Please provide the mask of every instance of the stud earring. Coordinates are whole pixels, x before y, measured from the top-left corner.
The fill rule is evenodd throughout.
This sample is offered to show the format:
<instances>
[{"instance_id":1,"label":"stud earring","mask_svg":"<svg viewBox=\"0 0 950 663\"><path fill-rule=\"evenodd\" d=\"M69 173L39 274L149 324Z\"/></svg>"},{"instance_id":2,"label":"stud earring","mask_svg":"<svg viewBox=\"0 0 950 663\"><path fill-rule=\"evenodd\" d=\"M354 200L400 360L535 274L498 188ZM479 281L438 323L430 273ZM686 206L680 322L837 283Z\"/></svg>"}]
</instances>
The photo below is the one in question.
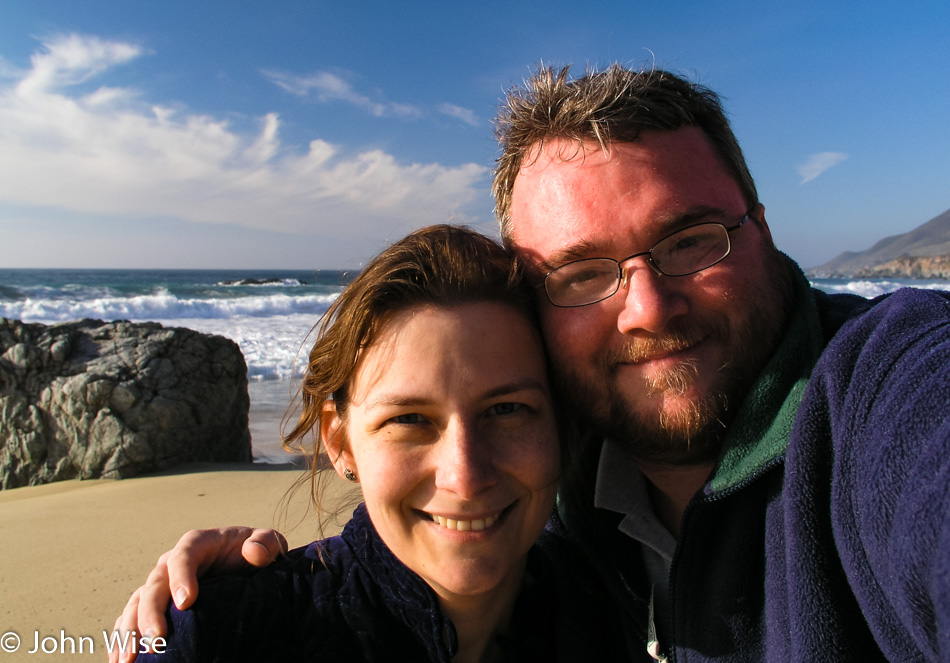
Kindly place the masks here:
<instances>
[{"instance_id":1,"label":"stud earring","mask_svg":"<svg viewBox=\"0 0 950 663\"><path fill-rule=\"evenodd\" d=\"M358 482L358 478L352 470L348 468L344 468L343 474L346 479L351 482Z\"/></svg>"}]
</instances>

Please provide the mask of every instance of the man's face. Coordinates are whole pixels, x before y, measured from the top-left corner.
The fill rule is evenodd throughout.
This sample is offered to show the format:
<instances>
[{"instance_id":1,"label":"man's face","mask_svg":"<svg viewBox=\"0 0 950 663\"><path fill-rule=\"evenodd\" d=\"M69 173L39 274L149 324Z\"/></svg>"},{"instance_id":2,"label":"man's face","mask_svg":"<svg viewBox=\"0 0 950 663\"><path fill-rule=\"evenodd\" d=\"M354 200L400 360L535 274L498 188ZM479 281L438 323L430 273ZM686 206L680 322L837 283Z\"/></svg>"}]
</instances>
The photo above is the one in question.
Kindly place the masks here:
<instances>
[{"instance_id":1,"label":"man's face","mask_svg":"<svg viewBox=\"0 0 950 663\"><path fill-rule=\"evenodd\" d=\"M730 234L732 249L727 259L697 274L677 277L660 276L640 257L625 263L628 284L603 302L576 308L557 308L549 303L539 288L542 326L565 396L605 434L631 440L640 459L665 464L695 464L715 459L723 432L752 382L775 348L783 325L787 294L785 271L759 207L752 214L757 218ZM733 227L748 210L739 188L720 162L701 130L692 127L671 131L645 131L636 142L612 143L609 152L589 143L580 151L575 141L553 140L545 143L542 150L529 155L514 184L511 209L513 245L539 276L570 261L604 256L618 260L650 249L657 241L686 226L709 221Z\"/></svg>"}]
</instances>

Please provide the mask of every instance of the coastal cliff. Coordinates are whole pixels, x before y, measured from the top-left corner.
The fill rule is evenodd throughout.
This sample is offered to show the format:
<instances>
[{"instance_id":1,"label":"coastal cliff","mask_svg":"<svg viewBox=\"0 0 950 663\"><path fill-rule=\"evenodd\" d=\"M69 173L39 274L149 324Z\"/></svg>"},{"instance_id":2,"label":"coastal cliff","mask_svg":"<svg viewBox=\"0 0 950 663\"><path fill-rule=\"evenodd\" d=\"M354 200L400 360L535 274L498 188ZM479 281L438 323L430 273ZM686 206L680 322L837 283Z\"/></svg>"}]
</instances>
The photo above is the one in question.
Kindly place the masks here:
<instances>
[{"instance_id":1,"label":"coastal cliff","mask_svg":"<svg viewBox=\"0 0 950 663\"><path fill-rule=\"evenodd\" d=\"M918 279L950 279L950 255L940 255L923 257L903 256L885 263L859 270L853 275L857 278L895 278Z\"/></svg>"},{"instance_id":2,"label":"coastal cliff","mask_svg":"<svg viewBox=\"0 0 950 663\"><path fill-rule=\"evenodd\" d=\"M845 252L823 265L805 270L807 275L820 278L890 278L945 279L950 278L948 263L950 259L950 209L906 233L882 239L867 250L860 252Z\"/></svg>"},{"instance_id":3,"label":"coastal cliff","mask_svg":"<svg viewBox=\"0 0 950 663\"><path fill-rule=\"evenodd\" d=\"M237 345L229 339L153 323L108 322L89 320L47 326L0 318L0 489L78 478L123 478L165 469L186 461L251 462L251 445L248 421L249 404L245 361Z\"/></svg>"}]
</instances>

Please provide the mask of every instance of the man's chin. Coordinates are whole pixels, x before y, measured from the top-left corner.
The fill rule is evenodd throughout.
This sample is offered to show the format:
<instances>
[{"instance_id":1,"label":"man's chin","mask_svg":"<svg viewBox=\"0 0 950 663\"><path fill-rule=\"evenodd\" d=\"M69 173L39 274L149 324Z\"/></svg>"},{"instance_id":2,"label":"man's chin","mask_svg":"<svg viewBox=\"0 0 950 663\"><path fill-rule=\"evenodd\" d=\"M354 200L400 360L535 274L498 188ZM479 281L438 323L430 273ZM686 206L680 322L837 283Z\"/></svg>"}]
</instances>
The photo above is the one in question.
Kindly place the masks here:
<instances>
[{"instance_id":1,"label":"man's chin","mask_svg":"<svg viewBox=\"0 0 950 663\"><path fill-rule=\"evenodd\" d=\"M640 461L669 466L704 464L718 457L725 428L723 419L729 399L712 385L701 384L694 370L692 375L683 375L682 389L657 389L641 379L639 385L610 383L595 384L576 375L559 372L558 392L580 416L580 420L603 436L629 444L632 452Z\"/></svg>"},{"instance_id":2,"label":"man's chin","mask_svg":"<svg viewBox=\"0 0 950 663\"><path fill-rule=\"evenodd\" d=\"M605 427L610 437L619 441L627 441L638 460L658 465L671 466L705 464L716 460L721 449L725 428L720 416L727 408L728 400L724 393L717 393L699 397L686 393L672 397L668 394L644 398L637 404L615 402L606 418L600 424L614 423Z\"/></svg>"}]
</instances>

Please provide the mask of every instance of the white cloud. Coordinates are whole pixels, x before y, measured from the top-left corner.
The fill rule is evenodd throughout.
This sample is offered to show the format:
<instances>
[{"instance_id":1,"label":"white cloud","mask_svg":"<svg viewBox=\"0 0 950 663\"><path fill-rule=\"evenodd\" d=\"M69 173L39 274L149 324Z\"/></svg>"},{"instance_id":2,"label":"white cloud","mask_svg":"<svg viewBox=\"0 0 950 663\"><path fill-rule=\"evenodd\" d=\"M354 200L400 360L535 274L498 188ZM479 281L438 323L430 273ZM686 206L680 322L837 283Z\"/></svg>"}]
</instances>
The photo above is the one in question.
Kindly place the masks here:
<instances>
[{"instance_id":1,"label":"white cloud","mask_svg":"<svg viewBox=\"0 0 950 663\"><path fill-rule=\"evenodd\" d=\"M426 223L443 221L451 215L464 222L464 210L479 194L487 169L479 165L406 164L380 150L351 155L338 146L316 137L304 152L280 143L280 119L274 112L261 118L259 132L247 135L233 130L225 120L186 112L179 103L146 102L135 89L103 87L83 95L70 88L144 53L138 46L73 35L44 42L44 51L33 56L31 68L13 80L0 83L0 201L30 207L52 207L74 212L151 218L169 216L192 222L231 222L254 228L355 237L390 237ZM306 89L307 84L322 94L377 108L338 77L326 76L309 81L284 81L288 89ZM380 112L398 112L394 105L380 107Z\"/></svg>"},{"instance_id":2,"label":"white cloud","mask_svg":"<svg viewBox=\"0 0 950 663\"><path fill-rule=\"evenodd\" d=\"M844 153L836 152L822 152L811 155L805 163L797 168L798 173L802 176L801 185L815 179L829 169L847 159L848 155Z\"/></svg>"},{"instance_id":3,"label":"white cloud","mask_svg":"<svg viewBox=\"0 0 950 663\"><path fill-rule=\"evenodd\" d=\"M418 117L423 113L414 106L402 103L375 101L369 97L355 91L351 84L338 75L327 72L319 72L306 76L301 76L274 71L264 70L264 75L281 88L298 96L307 96L313 92L320 102L343 101L363 109L378 117L389 116Z\"/></svg>"},{"instance_id":4,"label":"white cloud","mask_svg":"<svg viewBox=\"0 0 950 663\"><path fill-rule=\"evenodd\" d=\"M439 112L449 116L454 117L472 126L479 126L480 122L475 113L471 110L447 103L443 103L438 107Z\"/></svg>"},{"instance_id":5,"label":"white cloud","mask_svg":"<svg viewBox=\"0 0 950 663\"><path fill-rule=\"evenodd\" d=\"M398 117L416 119L426 115L426 110L416 105L374 99L367 95L357 92L350 83L338 74L327 72L317 72L304 76L269 70L261 72L275 84L289 93L302 97L313 96L322 103L340 101L351 104L378 117ZM442 103L436 109L439 113L458 119L471 126L479 126L480 122L474 111L449 103Z\"/></svg>"}]
</instances>

